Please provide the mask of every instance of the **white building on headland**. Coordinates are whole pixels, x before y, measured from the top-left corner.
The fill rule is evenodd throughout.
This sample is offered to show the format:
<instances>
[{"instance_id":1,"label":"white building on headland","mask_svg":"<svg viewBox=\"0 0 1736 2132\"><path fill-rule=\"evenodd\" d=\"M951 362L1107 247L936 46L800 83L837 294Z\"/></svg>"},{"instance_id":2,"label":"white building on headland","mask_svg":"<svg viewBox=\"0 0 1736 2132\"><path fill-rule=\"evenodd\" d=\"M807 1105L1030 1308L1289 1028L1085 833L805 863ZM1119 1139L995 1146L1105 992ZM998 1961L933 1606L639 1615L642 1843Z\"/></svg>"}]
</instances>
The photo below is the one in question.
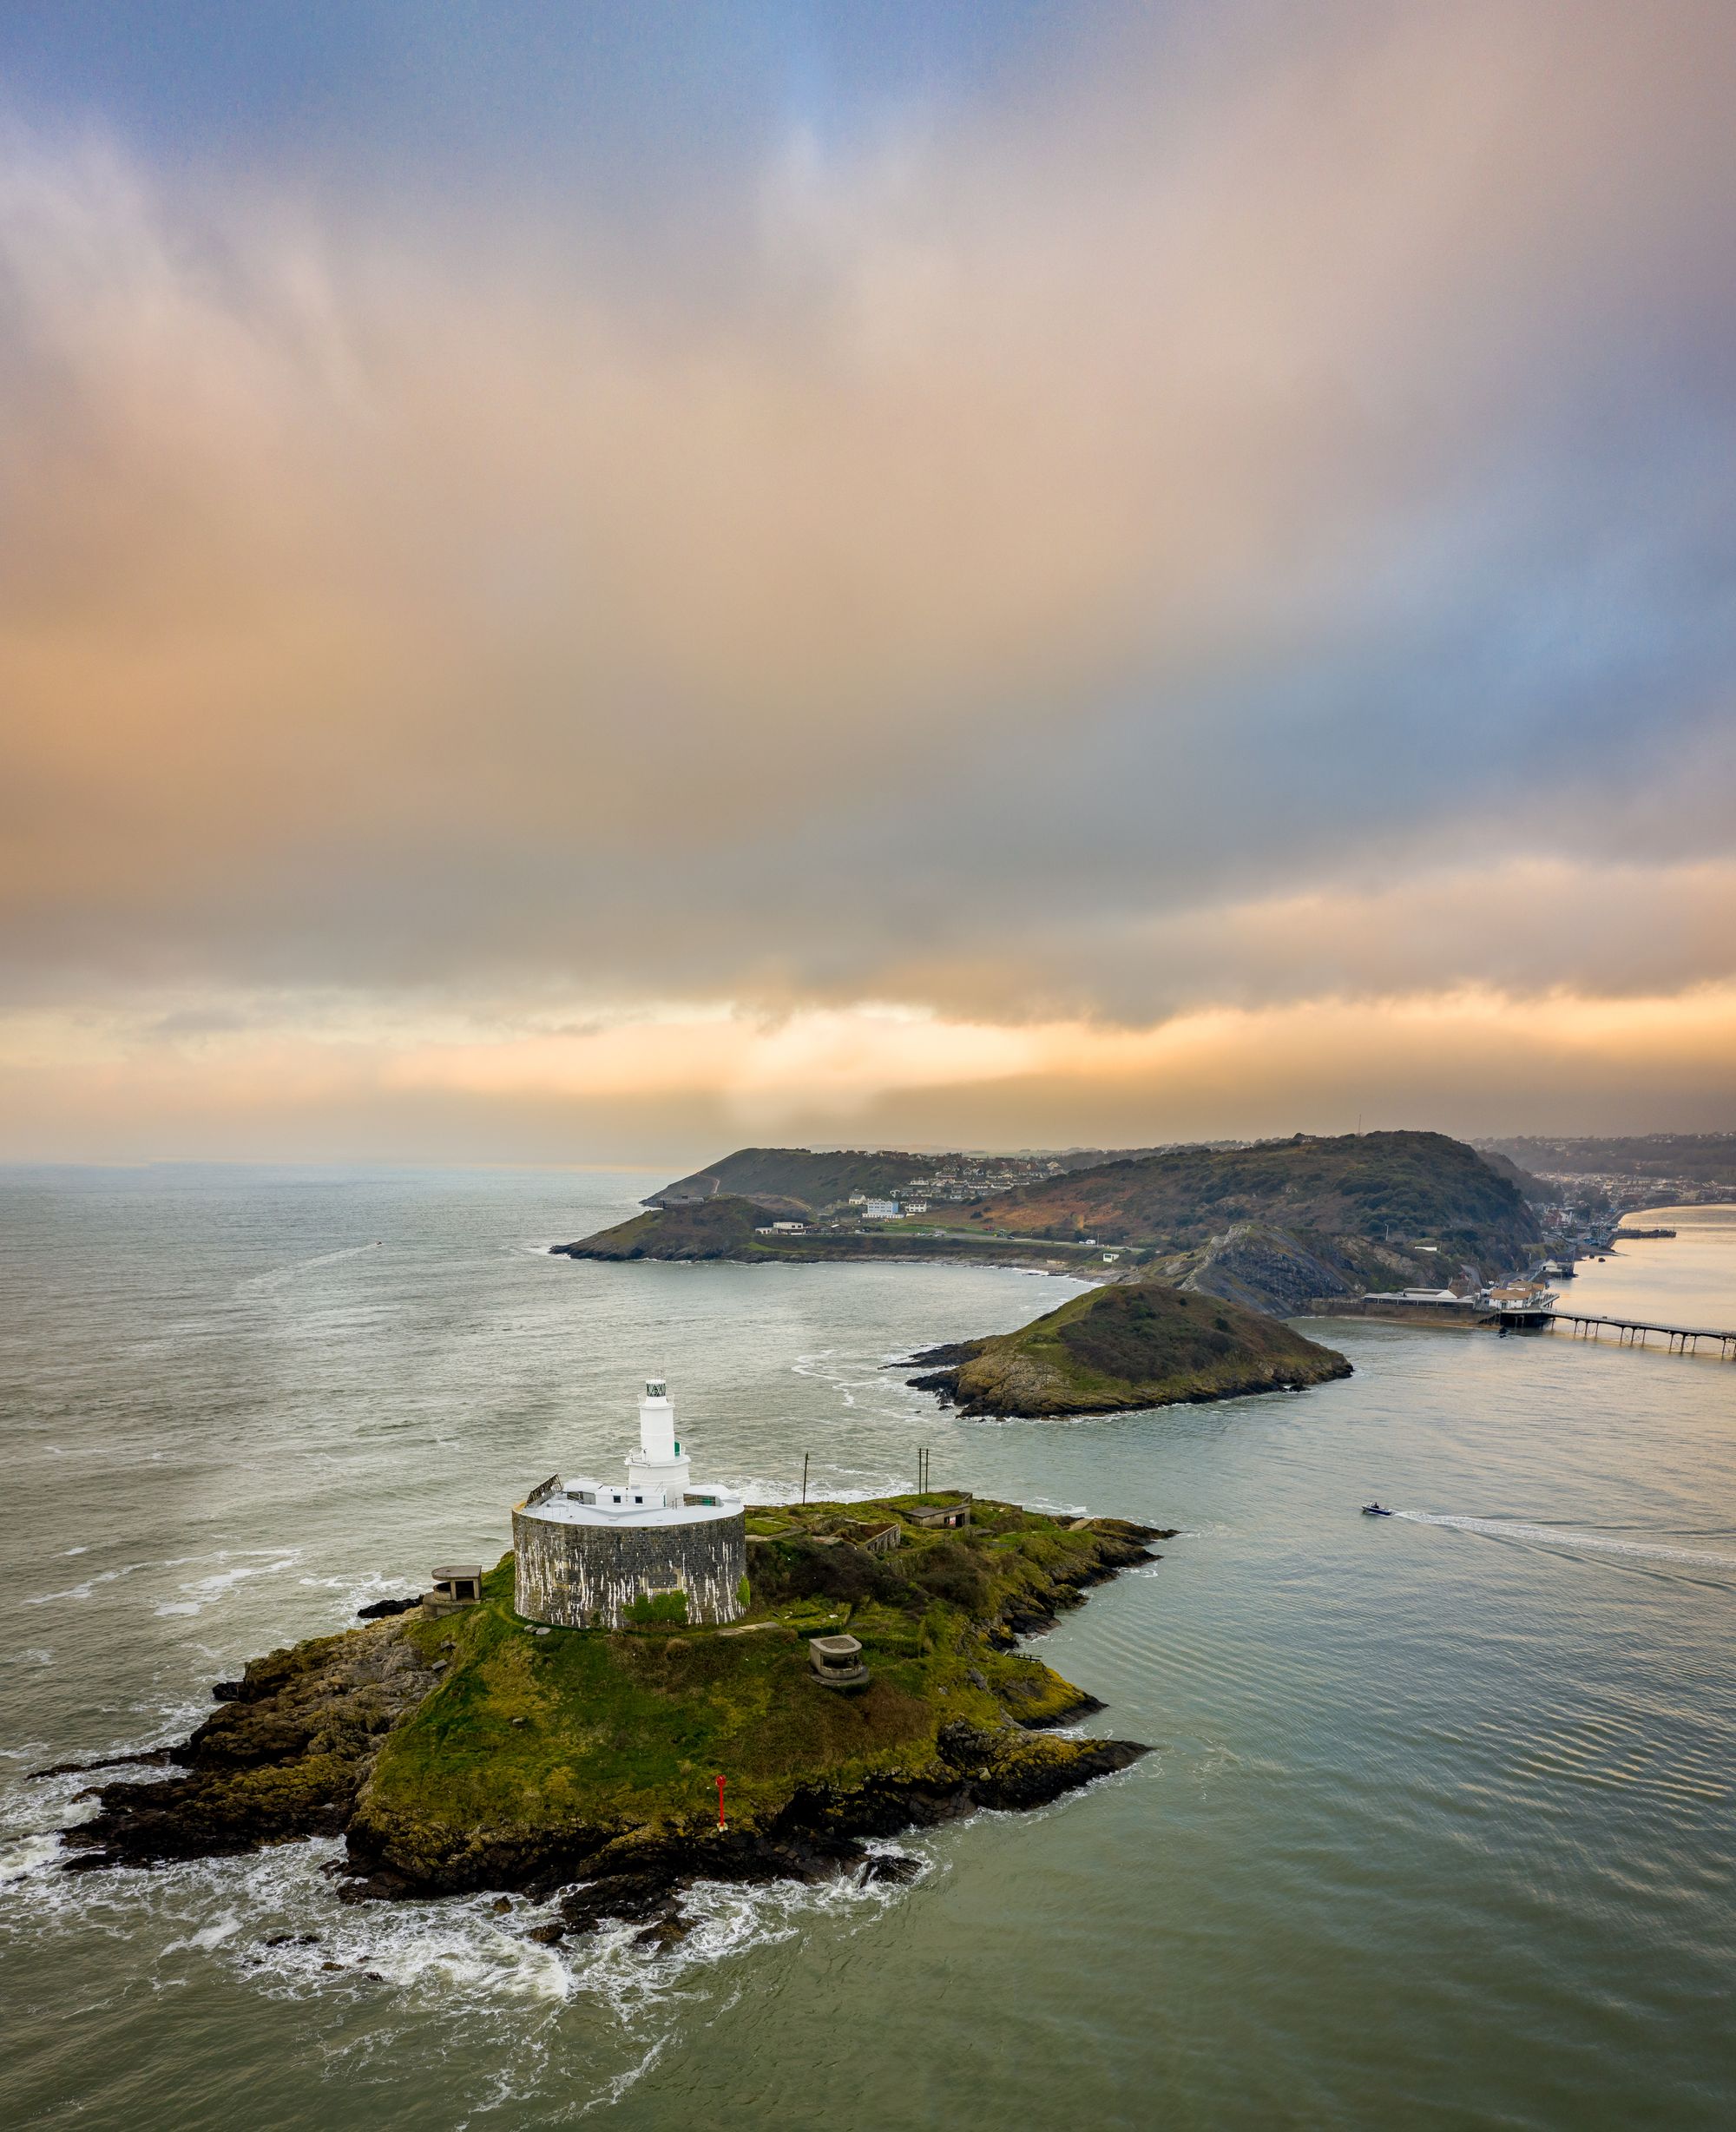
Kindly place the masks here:
<instances>
[{"instance_id":1,"label":"white building on headland","mask_svg":"<svg viewBox=\"0 0 1736 2132\"><path fill-rule=\"evenodd\" d=\"M625 1483L550 1477L513 1512L516 1607L522 1615L554 1626L615 1629L639 1618L681 1619L703 1625L734 1620L746 1608L745 1510L739 1494L720 1486L696 1489L664 1380L648 1379L639 1405L640 1444L627 1454Z\"/></svg>"}]
</instances>

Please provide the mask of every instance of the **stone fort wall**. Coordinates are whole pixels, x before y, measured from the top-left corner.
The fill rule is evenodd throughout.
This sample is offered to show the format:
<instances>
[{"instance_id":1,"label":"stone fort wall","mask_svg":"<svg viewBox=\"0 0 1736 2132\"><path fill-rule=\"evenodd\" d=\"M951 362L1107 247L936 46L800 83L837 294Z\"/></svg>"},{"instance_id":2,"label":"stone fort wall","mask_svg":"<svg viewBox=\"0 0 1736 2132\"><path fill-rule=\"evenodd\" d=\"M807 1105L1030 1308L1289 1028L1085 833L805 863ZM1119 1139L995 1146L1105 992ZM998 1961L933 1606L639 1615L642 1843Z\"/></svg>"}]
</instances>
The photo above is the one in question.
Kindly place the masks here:
<instances>
[{"instance_id":1,"label":"stone fort wall","mask_svg":"<svg viewBox=\"0 0 1736 2132\"><path fill-rule=\"evenodd\" d=\"M635 1599L676 1588L687 1593L688 1621L715 1626L735 1620L744 1611L739 1592L746 1573L745 1517L741 1512L693 1523L621 1528L563 1523L515 1513L513 1517L516 1608L526 1617L561 1627L616 1629L622 1626Z\"/></svg>"}]
</instances>

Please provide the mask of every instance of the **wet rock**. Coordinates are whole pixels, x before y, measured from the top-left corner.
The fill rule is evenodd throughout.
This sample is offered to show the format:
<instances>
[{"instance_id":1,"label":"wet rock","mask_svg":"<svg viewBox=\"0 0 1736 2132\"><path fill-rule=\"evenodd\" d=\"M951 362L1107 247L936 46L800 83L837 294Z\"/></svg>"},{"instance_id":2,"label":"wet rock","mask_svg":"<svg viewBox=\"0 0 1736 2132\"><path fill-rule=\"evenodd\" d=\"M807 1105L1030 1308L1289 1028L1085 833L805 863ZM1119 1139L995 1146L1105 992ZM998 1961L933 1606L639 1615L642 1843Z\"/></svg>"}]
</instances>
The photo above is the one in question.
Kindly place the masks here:
<instances>
[{"instance_id":1,"label":"wet rock","mask_svg":"<svg viewBox=\"0 0 1736 2132\"><path fill-rule=\"evenodd\" d=\"M358 1608L358 1619L367 1620L387 1618L404 1614L421 1606L420 1596L401 1598L387 1598Z\"/></svg>"},{"instance_id":2,"label":"wet rock","mask_svg":"<svg viewBox=\"0 0 1736 2132\"><path fill-rule=\"evenodd\" d=\"M174 1760L174 1749L165 1748L125 1753L83 1760L69 1761L49 1766L27 1773L30 1780L35 1780L93 1773L98 1770L130 1766L163 1766ZM95 1794L84 1792L80 1797Z\"/></svg>"},{"instance_id":3,"label":"wet rock","mask_svg":"<svg viewBox=\"0 0 1736 2132\"><path fill-rule=\"evenodd\" d=\"M278 1651L253 1662L209 1718L170 1754L186 1773L160 1781L117 1783L95 1788L102 1809L92 1819L64 1832L68 1846L88 1855L68 1861L71 1871L242 1853L286 1838L341 1834L380 1744L397 1718L424 1696L434 1682L398 1622L386 1621Z\"/></svg>"},{"instance_id":4,"label":"wet rock","mask_svg":"<svg viewBox=\"0 0 1736 2132\"><path fill-rule=\"evenodd\" d=\"M562 1922L549 1922L531 1927L525 1936L530 1940L544 1945L557 1945L567 1937L568 1926Z\"/></svg>"},{"instance_id":5,"label":"wet rock","mask_svg":"<svg viewBox=\"0 0 1736 2132\"><path fill-rule=\"evenodd\" d=\"M635 1935L632 1944L658 1954L664 1953L684 1940L694 1929L692 1923L676 1912L673 1912Z\"/></svg>"},{"instance_id":6,"label":"wet rock","mask_svg":"<svg viewBox=\"0 0 1736 2132\"><path fill-rule=\"evenodd\" d=\"M904 1884L913 1880L921 1871L921 1861L904 1852L875 1853L867 1859L858 1875L858 1884L864 1886L877 1883Z\"/></svg>"}]
</instances>

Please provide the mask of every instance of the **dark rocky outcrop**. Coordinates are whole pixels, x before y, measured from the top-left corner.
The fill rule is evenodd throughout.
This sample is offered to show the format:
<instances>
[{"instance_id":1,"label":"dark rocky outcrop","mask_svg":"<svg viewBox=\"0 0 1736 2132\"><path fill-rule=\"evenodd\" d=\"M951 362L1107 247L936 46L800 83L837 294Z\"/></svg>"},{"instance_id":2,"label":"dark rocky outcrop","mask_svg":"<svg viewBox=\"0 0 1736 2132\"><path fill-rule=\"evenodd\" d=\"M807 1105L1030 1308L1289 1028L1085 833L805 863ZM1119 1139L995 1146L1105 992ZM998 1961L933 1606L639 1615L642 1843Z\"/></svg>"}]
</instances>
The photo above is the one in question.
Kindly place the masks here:
<instances>
[{"instance_id":1,"label":"dark rocky outcrop","mask_svg":"<svg viewBox=\"0 0 1736 2132\"><path fill-rule=\"evenodd\" d=\"M1351 1374L1347 1359L1263 1313L1149 1280L1097 1288L1014 1332L923 1353L913 1359L926 1365L952 1355L959 1359L907 1380L970 1413L1044 1418L1210 1400L1279 1389L1298 1389Z\"/></svg>"},{"instance_id":2,"label":"dark rocky outcrop","mask_svg":"<svg viewBox=\"0 0 1736 2132\"><path fill-rule=\"evenodd\" d=\"M422 1700L438 1678L428 1659L397 1622L390 1621L278 1651L249 1665L240 1683L220 1683L220 1706L171 1756L187 1773L161 1780L105 1785L95 1792L102 1806L97 1817L67 1831L67 1843L83 1852L75 1870L244 1852L292 1837L341 1833L383 1740L401 1716Z\"/></svg>"}]
</instances>

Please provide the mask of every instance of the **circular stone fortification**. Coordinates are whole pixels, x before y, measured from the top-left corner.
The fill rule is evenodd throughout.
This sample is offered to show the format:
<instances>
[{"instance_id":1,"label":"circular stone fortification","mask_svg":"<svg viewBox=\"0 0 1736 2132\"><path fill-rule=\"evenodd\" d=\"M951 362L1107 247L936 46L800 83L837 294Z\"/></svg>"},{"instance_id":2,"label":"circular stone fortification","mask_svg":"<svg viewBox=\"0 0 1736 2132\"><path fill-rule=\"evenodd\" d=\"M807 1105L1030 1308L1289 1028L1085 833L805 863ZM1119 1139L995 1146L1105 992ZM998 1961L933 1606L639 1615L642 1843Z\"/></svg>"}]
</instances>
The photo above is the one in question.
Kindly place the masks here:
<instances>
[{"instance_id":1,"label":"circular stone fortification","mask_svg":"<svg viewBox=\"0 0 1736 2132\"><path fill-rule=\"evenodd\" d=\"M541 1622L574 1629L619 1629L636 1618L683 1619L695 1625L720 1625L740 1617L746 1571L745 1515L739 1502L605 1512L557 1494L513 1511L516 1609L521 1615Z\"/></svg>"}]
</instances>

